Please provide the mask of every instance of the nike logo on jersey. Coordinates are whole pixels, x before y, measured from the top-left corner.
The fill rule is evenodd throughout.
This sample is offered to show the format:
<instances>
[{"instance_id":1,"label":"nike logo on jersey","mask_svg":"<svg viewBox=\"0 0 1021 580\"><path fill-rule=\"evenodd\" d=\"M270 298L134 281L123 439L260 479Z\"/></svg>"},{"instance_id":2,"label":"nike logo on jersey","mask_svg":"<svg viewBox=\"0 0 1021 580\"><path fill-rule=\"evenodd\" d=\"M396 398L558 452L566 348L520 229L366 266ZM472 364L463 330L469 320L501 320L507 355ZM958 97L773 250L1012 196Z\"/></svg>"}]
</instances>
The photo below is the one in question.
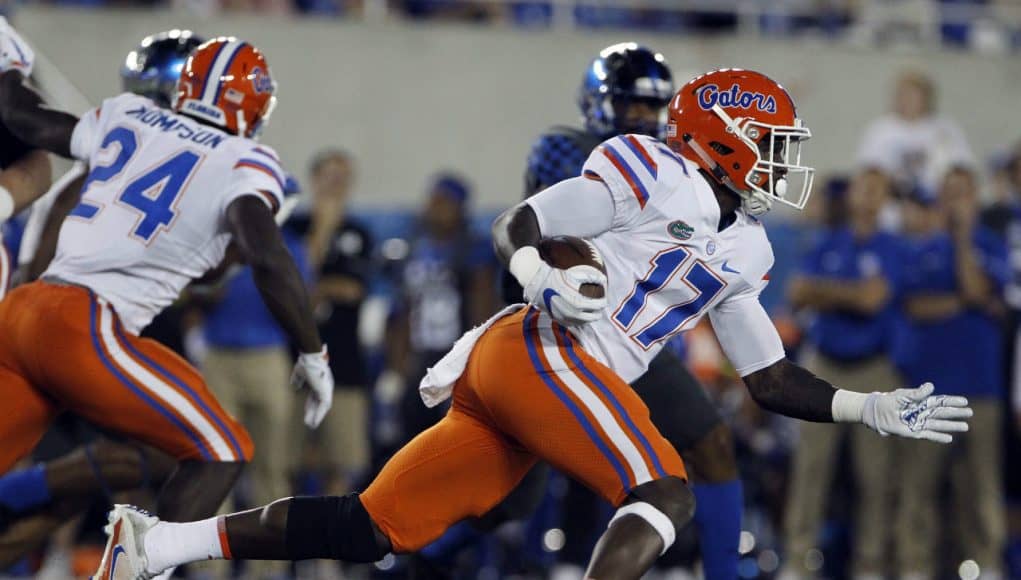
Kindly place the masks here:
<instances>
[{"instance_id":1,"label":"nike logo on jersey","mask_svg":"<svg viewBox=\"0 0 1021 580\"><path fill-rule=\"evenodd\" d=\"M725 272L737 274L740 274L740 272L730 267L729 266L729 260L724 262L721 269Z\"/></svg>"}]
</instances>

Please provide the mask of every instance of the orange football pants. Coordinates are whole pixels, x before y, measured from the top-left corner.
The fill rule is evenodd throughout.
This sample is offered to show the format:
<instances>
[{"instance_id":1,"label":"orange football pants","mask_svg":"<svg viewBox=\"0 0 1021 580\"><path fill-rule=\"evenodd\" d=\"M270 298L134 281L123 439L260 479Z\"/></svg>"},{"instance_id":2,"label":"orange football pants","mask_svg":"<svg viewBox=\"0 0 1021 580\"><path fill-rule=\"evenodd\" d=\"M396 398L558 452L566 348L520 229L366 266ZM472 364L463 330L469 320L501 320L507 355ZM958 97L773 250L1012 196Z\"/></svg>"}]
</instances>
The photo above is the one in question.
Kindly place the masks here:
<instances>
[{"instance_id":1,"label":"orange football pants","mask_svg":"<svg viewBox=\"0 0 1021 580\"><path fill-rule=\"evenodd\" d=\"M114 311L107 302L83 287L36 282L13 289L0 304L0 459L0 474L30 452L58 413L67 410L85 418L101 429L152 445L177 458L210 461L248 461L254 449L246 430L222 409L195 368L160 343L126 333Z\"/></svg>"},{"instance_id":2,"label":"orange football pants","mask_svg":"<svg viewBox=\"0 0 1021 580\"><path fill-rule=\"evenodd\" d=\"M618 507L637 485L668 476L688 478L680 456L651 423L648 408L621 377L583 351L568 330L535 309L525 309L495 322L476 343L465 371L455 385L451 410L441 421L412 440L390 460L360 498L371 517L391 541L396 552L414 552L440 536L451 525L463 519L484 514L507 495L539 458L581 482Z\"/></svg>"}]
</instances>

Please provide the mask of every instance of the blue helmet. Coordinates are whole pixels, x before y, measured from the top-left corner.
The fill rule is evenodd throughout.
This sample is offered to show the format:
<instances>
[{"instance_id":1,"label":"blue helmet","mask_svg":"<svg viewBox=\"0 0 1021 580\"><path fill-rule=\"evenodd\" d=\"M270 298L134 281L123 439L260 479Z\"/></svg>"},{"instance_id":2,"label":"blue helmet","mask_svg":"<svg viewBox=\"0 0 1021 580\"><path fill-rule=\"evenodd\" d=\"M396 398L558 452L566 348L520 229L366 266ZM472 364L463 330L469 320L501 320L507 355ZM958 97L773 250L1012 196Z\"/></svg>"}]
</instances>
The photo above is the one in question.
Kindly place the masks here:
<instances>
[{"instance_id":1,"label":"blue helmet","mask_svg":"<svg viewBox=\"0 0 1021 580\"><path fill-rule=\"evenodd\" d=\"M579 94L579 103L588 131L604 137L626 133L638 133L653 136L660 136L665 125L665 109L675 92L671 73L663 56L635 43L620 43L606 48L600 52L585 72ZM653 124L646 122L627 122L621 115L629 103L643 101L652 106L662 110L661 119Z\"/></svg>"},{"instance_id":2,"label":"blue helmet","mask_svg":"<svg viewBox=\"0 0 1021 580\"><path fill-rule=\"evenodd\" d=\"M139 46L128 54L120 71L124 90L147 97L164 107L169 107L173 101L181 71L185 62L193 50L204 42L200 37L193 35L191 31L175 29L146 37Z\"/></svg>"}]
</instances>

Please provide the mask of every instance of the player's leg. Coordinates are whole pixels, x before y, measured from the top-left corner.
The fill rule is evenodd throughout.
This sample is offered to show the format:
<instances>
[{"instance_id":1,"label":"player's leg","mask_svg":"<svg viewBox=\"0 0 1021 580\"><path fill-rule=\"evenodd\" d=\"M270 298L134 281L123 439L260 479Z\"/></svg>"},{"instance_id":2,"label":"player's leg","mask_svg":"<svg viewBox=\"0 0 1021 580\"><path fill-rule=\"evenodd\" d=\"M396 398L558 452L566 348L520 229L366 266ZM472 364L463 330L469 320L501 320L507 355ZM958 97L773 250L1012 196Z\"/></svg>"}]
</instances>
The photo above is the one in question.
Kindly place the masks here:
<instances>
[{"instance_id":1,"label":"player's leg","mask_svg":"<svg viewBox=\"0 0 1021 580\"><path fill-rule=\"evenodd\" d=\"M29 309L33 296L23 287L10 293L0 304L0 402L0 473L5 473L35 447L60 409L59 404L34 386L22 352L26 347L26 330L30 330L33 322ZM0 513L4 508L4 502L0 500Z\"/></svg>"},{"instance_id":2,"label":"player's leg","mask_svg":"<svg viewBox=\"0 0 1021 580\"><path fill-rule=\"evenodd\" d=\"M188 363L159 343L126 333L113 310L105 301L80 288L37 283L32 291L48 296L48 303L57 306L39 314L38 334L46 333L53 349L61 354L62 364L52 364L40 370L41 381L70 410L104 429L149 444L178 460L178 468L168 480L158 500L158 513L173 519L193 519L214 514L254 451L247 433L218 403L197 371ZM46 356L38 355L40 362L45 362Z\"/></svg>"},{"instance_id":3,"label":"player's leg","mask_svg":"<svg viewBox=\"0 0 1021 580\"><path fill-rule=\"evenodd\" d=\"M98 494L104 494L112 499L112 494L142 487L162 485L177 464L170 458L152 449L100 440L54 460L31 467L10 472L0 478L0 500L9 505L13 502L17 504L17 509L11 509L9 521L0 521L0 569L16 561L46 541L56 529L88 508Z\"/></svg>"},{"instance_id":4,"label":"player's leg","mask_svg":"<svg viewBox=\"0 0 1021 580\"><path fill-rule=\"evenodd\" d=\"M15 516L36 510L50 504L80 498L90 500L99 493L109 495L149 484L162 484L177 465L167 456L153 449L102 439L81 447L57 459L26 468L12 471L0 477L0 503L12 511Z\"/></svg>"},{"instance_id":5,"label":"player's leg","mask_svg":"<svg viewBox=\"0 0 1021 580\"><path fill-rule=\"evenodd\" d=\"M800 422L798 426L799 438L792 460L790 480L787 497L797 499L787 502L784 517L784 542L787 556L780 576L788 578L811 578L817 571L813 556L819 545L819 536L824 519L841 444L853 425ZM844 367L832 362L817 353L808 352L805 361L805 366L814 373L846 388L849 382L855 384L860 380Z\"/></svg>"},{"instance_id":6,"label":"player's leg","mask_svg":"<svg viewBox=\"0 0 1021 580\"><path fill-rule=\"evenodd\" d=\"M57 530L87 510L93 499L85 497L72 497L51 502L45 507L32 512L13 521L0 534L0 570L6 569L46 543Z\"/></svg>"},{"instance_id":7,"label":"player's leg","mask_svg":"<svg viewBox=\"0 0 1021 580\"><path fill-rule=\"evenodd\" d=\"M897 462L896 500L893 527L896 543L897 570L899 577L920 579L935 578L935 564L938 560L936 546L941 530L940 492L946 480L947 467L950 463L950 446L934 444L928 441L905 439L883 442L888 444L892 443L896 450Z\"/></svg>"},{"instance_id":8,"label":"player's leg","mask_svg":"<svg viewBox=\"0 0 1021 580\"><path fill-rule=\"evenodd\" d=\"M477 345L466 373L477 383L482 406L488 410L497 426L533 453L570 476L581 481L619 509L592 556L587 575L593 578L639 578L672 543L677 529L689 522L695 501L686 484L686 474L679 455L651 423L648 410L631 388L614 373L580 349L565 329L532 309L498 322Z\"/></svg>"},{"instance_id":9,"label":"player's leg","mask_svg":"<svg viewBox=\"0 0 1021 580\"><path fill-rule=\"evenodd\" d=\"M469 517L483 514L504 497L534 464L534 456L518 448L498 432L466 413L456 401L453 410L436 425L419 435L393 457L365 492L341 497L287 498L254 510L191 523L161 523L121 507L112 516L114 528L107 551L112 554L119 541L132 554L132 542L145 557L132 557L133 565L145 561L152 572L194 561L216 558L291 560L327 558L356 562L374 562L389 552L413 552L441 535L451 524Z\"/></svg>"},{"instance_id":10,"label":"player's leg","mask_svg":"<svg viewBox=\"0 0 1021 580\"><path fill-rule=\"evenodd\" d=\"M58 412L58 406L54 401L38 391L18 373L7 368L0 366L0 443L0 473L6 472L19 460L24 457L35 447ZM0 499L0 512L5 508L19 508L20 497ZM24 501L33 501L29 498Z\"/></svg>"},{"instance_id":11,"label":"player's leg","mask_svg":"<svg viewBox=\"0 0 1021 580\"><path fill-rule=\"evenodd\" d=\"M962 554L978 563L983 578L1003 578L1003 555L1007 537L1007 515L1003 508L1004 502L1003 451L1003 409L1000 401L989 398L975 398L970 401L975 414L971 423L973 427L967 436L955 440L961 452L952 469L954 493L961 517L955 531Z\"/></svg>"},{"instance_id":12,"label":"player's leg","mask_svg":"<svg viewBox=\"0 0 1021 580\"><path fill-rule=\"evenodd\" d=\"M722 420L716 407L702 387L673 352L664 349L652 362L647 372L631 385L650 410L652 422L681 455L691 476L697 505L694 517L706 577L723 580L737 578L738 551L743 507L743 494L737 468L733 439L730 429Z\"/></svg>"},{"instance_id":13,"label":"player's leg","mask_svg":"<svg viewBox=\"0 0 1021 580\"><path fill-rule=\"evenodd\" d=\"M8 471L18 460L28 455L42 437L57 413L57 406L41 393L35 390L21 375L6 368L0 367L0 424L0 472ZM4 531L17 520L19 515L49 502L50 496L44 485L45 480L43 471L37 467L0 478L0 532Z\"/></svg>"},{"instance_id":14,"label":"player's leg","mask_svg":"<svg viewBox=\"0 0 1021 580\"><path fill-rule=\"evenodd\" d=\"M880 574L891 556L890 550L892 533L889 518L895 499L895 482L889 475L894 469L894 446L887 440L860 425L851 425L851 436L852 457L858 493L858 505L856 511L856 528L853 565L854 573L860 575ZM856 365L855 372L858 380L867 385L899 385L902 380L889 361L882 357ZM844 388L845 383L836 382ZM852 382L849 388L856 388Z\"/></svg>"}]
</instances>

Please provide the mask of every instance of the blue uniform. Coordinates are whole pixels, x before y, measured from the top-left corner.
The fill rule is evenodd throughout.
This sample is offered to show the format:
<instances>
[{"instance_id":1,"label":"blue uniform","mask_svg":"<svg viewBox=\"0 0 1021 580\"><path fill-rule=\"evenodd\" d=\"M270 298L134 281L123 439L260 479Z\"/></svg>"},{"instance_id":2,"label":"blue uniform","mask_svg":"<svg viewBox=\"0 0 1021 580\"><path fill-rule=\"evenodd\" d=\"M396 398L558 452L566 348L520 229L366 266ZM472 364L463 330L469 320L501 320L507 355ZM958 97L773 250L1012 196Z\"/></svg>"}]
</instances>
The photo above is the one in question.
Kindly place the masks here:
<instances>
[{"instance_id":1,"label":"blue uniform","mask_svg":"<svg viewBox=\"0 0 1021 580\"><path fill-rule=\"evenodd\" d=\"M426 353L431 362L443 355L470 325L465 298L470 277L475 270L491 265L493 258L491 249L486 241L470 237L444 242L421 236L412 243L411 251L402 274L404 305L408 312L412 348L419 353Z\"/></svg>"},{"instance_id":2,"label":"blue uniform","mask_svg":"<svg viewBox=\"0 0 1021 580\"><path fill-rule=\"evenodd\" d=\"M220 302L206 314L204 329L207 342L213 347L234 349L279 347L288 345L288 338L267 309L255 284L250 268L246 267L236 276L227 283L226 294ZM285 240L289 249L305 279L310 280L309 267L304 248L297 237L283 229Z\"/></svg>"},{"instance_id":3,"label":"blue uniform","mask_svg":"<svg viewBox=\"0 0 1021 580\"><path fill-rule=\"evenodd\" d=\"M858 240L848 228L839 228L821 232L803 264L802 274L838 281L856 282L878 275L886 279L896 297L901 285L904 248L902 239L892 234L880 232L865 240ZM896 312L894 299L878 312L871 316L849 311L830 311L820 312L809 328L808 337L820 353L831 358L847 361L860 360L889 352L892 346Z\"/></svg>"},{"instance_id":4,"label":"blue uniform","mask_svg":"<svg viewBox=\"0 0 1021 580\"><path fill-rule=\"evenodd\" d=\"M1001 395L1004 385L1002 335L996 319L979 309L972 308L942 320L921 322L907 319L899 365L911 385L931 380L939 393L963 395L971 397L993 397ZM956 293L958 289L955 263L956 249L949 235L942 233L916 241L911 245L904 278L904 299L915 295ZM1002 239L988 230L980 229L975 232L974 245L983 271L1000 293L1009 278L1006 246Z\"/></svg>"}]
</instances>

